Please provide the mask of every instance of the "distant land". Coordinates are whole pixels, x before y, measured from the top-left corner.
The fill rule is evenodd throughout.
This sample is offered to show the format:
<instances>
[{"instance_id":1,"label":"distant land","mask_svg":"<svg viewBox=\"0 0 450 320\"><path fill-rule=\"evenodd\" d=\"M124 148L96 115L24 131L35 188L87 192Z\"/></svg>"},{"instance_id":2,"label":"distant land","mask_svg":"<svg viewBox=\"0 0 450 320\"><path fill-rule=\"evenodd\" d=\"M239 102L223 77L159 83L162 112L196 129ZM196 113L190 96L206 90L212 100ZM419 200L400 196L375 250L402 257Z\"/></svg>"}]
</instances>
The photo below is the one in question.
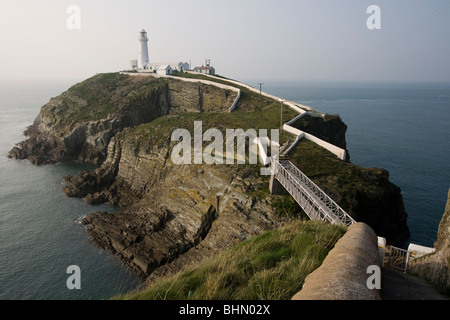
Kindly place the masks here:
<instances>
[{"instance_id":1,"label":"distant land","mask_svg":"<svg viewBox=\"0 0 450 320\"><path fill-rule=\"evenodd\" d=\"M230 114L229 107L235 99L235 93L213 86L200 83L179 81L176 77L143 77L112 73L97 75L73 86L61 95L50 100L43 108L33 124L25 131L28 139L10 151L10 157L29 160L38 165L69 161L79 161L101 165L92 172L80 172L76 177L66 177L64 192L70 197L81 197L91 203L111 202L121 209L113 214L97 212L83 219L93 242L101 247L112 251L142 277L178 270L194 261L201 261L239 242L281 225L286 221L275 205L281 197L268 194L268 177L259 176L259 165L233 166L174 166L169 159L171 144L169 137L175 128L186 128L193 131L193 120L203 120L203 129L250 128L277 129L280 123L279 102L244 89L236 110ZM332 197L356 220L367 223L381 236L385 236L391 243L408 237L409 232L400 189L389 181L389 174L385 170L373 168L364 169L347 161L340 161L332 154L311 142L305 141L298 144L288 157L294 163ZM305 117L293 125L345 149L345 136L346 126L338 117L330 116L323 119ZM286 107L282 118L288 121L298 115ZM282 145L291 142L296 138L286 133L282 135ZM284 206L286 201L300 213L300 208L286 196L282 196ZM218 82L228 82L224 77L217 77Z\"/></svg>"}]
</instances>

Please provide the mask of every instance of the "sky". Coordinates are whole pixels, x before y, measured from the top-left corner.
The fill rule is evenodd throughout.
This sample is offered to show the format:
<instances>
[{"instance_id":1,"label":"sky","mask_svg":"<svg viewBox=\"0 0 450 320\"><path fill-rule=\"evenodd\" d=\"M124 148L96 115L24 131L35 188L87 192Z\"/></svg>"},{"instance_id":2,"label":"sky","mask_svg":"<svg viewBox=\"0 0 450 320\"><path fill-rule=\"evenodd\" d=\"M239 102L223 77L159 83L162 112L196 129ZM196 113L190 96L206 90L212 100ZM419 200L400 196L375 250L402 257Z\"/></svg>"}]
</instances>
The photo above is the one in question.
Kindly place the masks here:
<instances>
[{"instance_id":1,"label":"sky","mask_svg":"<svg viewBox=\"0 0 450 320\"><path fill-rule=\"evenodd\" d=\"M243 81L264 82L270 81L303 82L450 82L450 0L258 0L146 0L0 0L0 80L55 79L85 79L98 73L119 71L128 68L130 60L138 58L138 33L142 29L148 31L150 62L191 62L193 67L202 65L209 58L219 75ZM366 11L371 4L380 7L380 29L369 29L366 22L374 16ZM74 5L79 8L79 28L74 28L74 12L67 9Z\"/></svg>"}]
</instances>

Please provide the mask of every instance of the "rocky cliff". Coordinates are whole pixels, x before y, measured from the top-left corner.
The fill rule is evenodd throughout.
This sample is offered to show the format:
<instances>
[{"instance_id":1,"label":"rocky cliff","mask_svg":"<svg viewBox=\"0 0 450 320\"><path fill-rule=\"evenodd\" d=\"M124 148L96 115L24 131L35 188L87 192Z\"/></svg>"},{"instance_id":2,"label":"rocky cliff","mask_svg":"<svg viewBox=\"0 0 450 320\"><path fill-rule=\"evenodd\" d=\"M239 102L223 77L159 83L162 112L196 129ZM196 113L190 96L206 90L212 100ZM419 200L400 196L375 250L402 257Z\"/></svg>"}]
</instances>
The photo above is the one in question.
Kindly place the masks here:
<instances>
[{"instance_id":1,"label":"rocky cliff","mask_svg":"<svg viewBox=\"0 0 450 320\"><path fill-rule=\"evenodd\" d=\"M434 253L412 261L409 271L411 273L417 275L430 281L446 294L450 297L450 190L448 196L448 197L443 217L440 223L437 236L437 240L434 246L436 250Z\"/></svg>"},{"instance_id":2,"label":"rocky cliff","mask_svg":"<svg viewBox=\"0 0 450 320\"><path fill-rule=\"evenodd\" d=\"M110 139L125 128L149 122L166 114L199 111L211 111L222 112L228 109L236 97L235 92L199 83L188 83L171 79L161 79L143 76L130 76L117 73L96 75L74 86L59 96L51 99L47 104L43 106L39 115L31 126L24 133L29 139L20 143L10 151L9 157L19 159L27 159L37 165L54 163L75 160L98 164L102 164L106 157L106 150Z\"/></svg>"},{"instance_id":3,"label":"rocky cliff","mask_svg":"<svg viewBox=\"0 0 450 320\"><path fill-rule=\"evenodd\" d=\"M268 193L269 178L260 175L259 165L173 165L170 156L175 143L171 141L171 134L176 128L188 129L193 136L193 121L203 121L203 132L210 128L220 129L224 137L226 129L268 129L279 128L280 118L278 102L243 89L236 112L227 112L236 97L236 92L197 82L183 82L174 78L159 78L114 74L103 74L91 78L71 88L45 105L34 123L26 132L29 138L11 150L9 157L28 159L37 165L62 161L79 160L102 165L95 170L66 177L64 191L69 196L83 198L91 204L110 202L121 208L116 213L96 212L83 219L94 243L115 253L138 274L151 281L209 257L243 240L279 226L286 219L279 216L273 204L275 198ZM364 169L324 153L305 149L308 155L300 151L293 161L348 211L352 215L377 227L387 222L392 224L386 227L391 235L404 235L407 229L406 218L399 189L390 183L386 172ZM297 125L327 141L345 147L345 125L340 119L326 118L306 118ZM284 110L283 118L287 121L297 115L294 111ZM283 134L281 143L294 138Z\"/></svg>"},{"instance_id":4,"label":"rocky cliff","mask_svg":"<svg viewBox=\"0 0 450 320\"><path fill-rule=\"evenodd\" d=\"M296 121L290 126L292 126L302 131L312 134L318 138L328 142L343 149L346 149L346 141L345 137L347 129L346 124L342 122L341 118L338 116L329 115L325 115L325 117L320 117L307 114Z\"/></svg>"},{"instance_id":5,"label":"rocky cliff","mask_svg":"<svg viewBox=\"0 0 450 320\"><path fill-rule=\"evenodd\" d=\"M67 177L64 191L70 196L87 196L88 201L109 201L119 205L122 209L114 214L98 212L86 217L83 222L89 226L89 233L96 244L115 253L136 272L145 277L150 275L156 268L173 262L170 268L172 272L182 267L211 256L241 241L277 226L280 221L275 215L269 195L256 191L267 183L253 167L183 165L174 165L170 160L171 145L169 143L148 148L136 147L135 132L127 132L114 138L110 145L111 152L103 166L94 172L85 173L73 178ZM173 261L183 254L183 258Z\"/></svg>"}]
</instances>

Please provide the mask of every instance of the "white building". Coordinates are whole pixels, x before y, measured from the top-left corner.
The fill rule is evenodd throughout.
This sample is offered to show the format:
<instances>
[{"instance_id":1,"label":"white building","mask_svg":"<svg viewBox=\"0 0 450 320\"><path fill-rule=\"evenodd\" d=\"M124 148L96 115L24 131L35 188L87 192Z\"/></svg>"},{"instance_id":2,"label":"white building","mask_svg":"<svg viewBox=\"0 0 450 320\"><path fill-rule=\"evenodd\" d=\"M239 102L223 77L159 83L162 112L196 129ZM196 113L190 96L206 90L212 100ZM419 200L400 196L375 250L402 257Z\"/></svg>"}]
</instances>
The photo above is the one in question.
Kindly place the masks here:
<instances>
[{"instance_id":1,"label":"white building","mask_svg":"<svg viewBox=\"0 0 450 320\"><path fill-rule=\"evenodd\" d=\"M215 75L215 70L211 65L211 61L210 59L206 59L204 67L202 64L202 67L195 67L193 71L195 72L212 75Z\"/></svg>"},{"instance_id":2,"label":"white building","mask_svg":"<svg viewBox=\"0 0 450 320\"><path fill-rule=\"evenodd\" d=\"M137 60L129 60L129 69L140 72L161 74L162 75L172 75L173 71L177 71L181 72L190 70L190 64L186 62L172 63L150 63L149 57L148 42L147 32L143 29L140 33L139 39L139 56Z\"/></svg>"},{"instance_id":3,"label":"white building","mask_svg":"<svg viewBox=\"0 0 450 320\"><path fill-rule=\"evenodd\" d=\"M164 65L163 63L149 63L147 66L147 71L152 73L156 73L159 66Z\"/></svg>"},{"instance_id":4,"label":"white building","mask_svg":"<svg viewBox=\"0 0 450 320\"><path fill-rule=\"evenodd\" d=\"M130 60L130 67L132 70L136 70L138 67L138 60Z\"/></svg>"},{"instance_id":5,"label":"white building","mask_svg":"<svg viewBox=\"0 0 450 320\"><path fill-rule=\"evenodd\" d=\"M185 71L189 71L190 69L190 64L186 62L182 63L184 62L179 62L177 66L177 69L176 70L181 72Z\"/></svg>"},{"instance_id":6,"label":"white building","mask_svg":"<svg viewBox=\"0 0 450 320\"><path fill-rule=\"evenodd\" d=\"M169 65L161 65L156 68L156 74L161 75L172 75L172 73L173 71L171 66Z\"/></svg>"},{"instance_id":7,"label":"white building","mask_svg":"<svg viewBox=\"0 0 450 320\"><path fill-rule=\"evenodd\" d=\"M194 68L194 72L202 73L204 74L215 75L215 69L211 66L201 66L203 67L198 67Z\"/></svg>"}]
</instances>

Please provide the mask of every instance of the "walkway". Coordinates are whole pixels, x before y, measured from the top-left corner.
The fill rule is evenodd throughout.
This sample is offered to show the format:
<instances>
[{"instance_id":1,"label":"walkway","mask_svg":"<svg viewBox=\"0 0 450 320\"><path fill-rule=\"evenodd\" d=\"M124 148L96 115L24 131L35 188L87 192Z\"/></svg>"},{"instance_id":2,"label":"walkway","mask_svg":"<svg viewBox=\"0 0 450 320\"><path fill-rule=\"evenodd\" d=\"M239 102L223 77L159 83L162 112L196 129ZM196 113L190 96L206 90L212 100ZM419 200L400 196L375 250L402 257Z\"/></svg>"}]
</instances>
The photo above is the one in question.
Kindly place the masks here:
<instances>
[{"instance_id":1,"label":"walkway","mask_svg":"<svg viewBox=\"0 0 450 320\"><path fill-rule=\"evenodd\" d=\"M384 268L382 270L382 279L381 296L382 300L449 300L447 298L436 291L426 280L396 271Z\"/></svg>"},{"instance_id":2,"label":"walkway","mask_svg":"<svg viewBox=\"0 0 450 320\"><path fill-rule=\"evenodd\" d=\"M289 161L285 160L280 160L275 163L279 166L274 177L292 196L311 220L319 220L334 224L342 224L348 226L357 222L349 215L334 201L311 180L293 164Z\"/></svg>"}]
</instances>

